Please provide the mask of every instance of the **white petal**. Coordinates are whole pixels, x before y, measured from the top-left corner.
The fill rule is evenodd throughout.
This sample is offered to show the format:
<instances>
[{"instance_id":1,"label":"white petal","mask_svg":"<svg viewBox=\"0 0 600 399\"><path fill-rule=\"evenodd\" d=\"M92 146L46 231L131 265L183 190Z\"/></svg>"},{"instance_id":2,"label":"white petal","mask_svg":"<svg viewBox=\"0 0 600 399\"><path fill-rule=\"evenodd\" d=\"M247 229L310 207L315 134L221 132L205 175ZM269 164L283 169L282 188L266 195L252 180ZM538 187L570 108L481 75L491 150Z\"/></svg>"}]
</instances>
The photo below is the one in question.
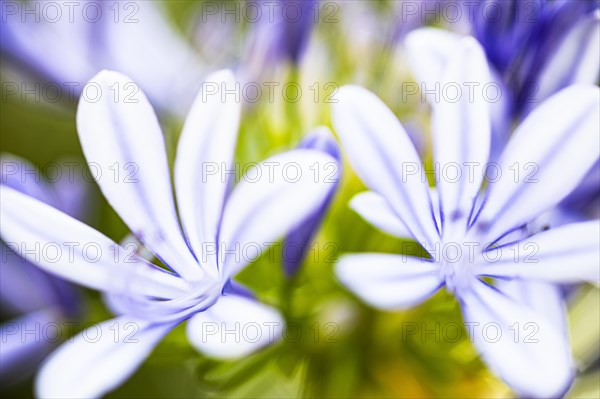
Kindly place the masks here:
<instances>
[{"instance_id":1,"label":"white petal","mask_svg":"<svg viewBox=\"0 0 600 399\"><path fill-rule=\"evenodd\" d=\"M474 343L492 370L496 372L509 386L521 396L530 397L559 397L565 393L573 380L574 372L568 341L559 328L533 309L504 295L496 289L478 280L468 292L462 292L460 299L462 304L464 319Z\"/></svg>"},{"instance_id":2,"label":"white petal","mask_svg":"<svg viewBox=\"0 0 600 399\"><path fill-rule=\"evenodd\" d=\"M209 356L217 358L233 358L246 356L263 347L277 341L281 337L283 328L283 320L275 309L249 298L233 295L224 295L213 306L201 313L196 314L188 321L187 328L188 339L197 350Z\"/></svg>"},{"instance_id":3,"label":"white petal","mask_svg":"<svg viewBox=\"0 0 600 399\"><path fill-rule=\"evenodd\" d=\"M369 253L363 254L352 254L341 257L335 269L337 277L342 283L363 300L376 308L394 310L406 308L416 305L429 297L442 286L443 282L440 278L440 270L439 265L426 260L404 255Z\"/></svg>"},{"instance_id":4,"label":"white petal","mask_svg":"<svg viewBox=\"0 0 600 399\"><path fill-rule=\"evenodd\" d=\"M116 72L102 71L88 82L80 100L77 116L77 126L81 143L87 160L105 197L136 236L170 267L187 279L201 279L202 272L186 245L179 226L174 204L164 141L158 121L150 104L144 94L130 78Z\"/></svg>"},{"instance_id":5,"label":"white petal","mask_svg":"<svg viewBox=\"0 0 600 399\"><path fill-rule=\"evenodd\" d=\"M462 36L453 32L442 29L425 27L413 30L406 35L405 43L408 53L408 58L411 68L413 74L417 83L424 84L427 89L433 89L437 83L441 81L443 72L450 58L459 50L460 42Z\"/></svg>"},{"instance_id":6,"label":"white petal","mask_svg":"<svg viewBox=\"0 0 600 399\"><path fill-rule=\"evenodd\" d=\"M502 155L497 168L490 175L501 173L500 177L492 177L483 208L478 218L479 230L485 233L489 240L497 239L501 235L532 220L559 202L575 188L598 159L600 154L600 93L598 88L593 86L571 86L553 96L534 110L517 129Z\"/></svg>"},{"instance_id":7,"label":"white petal","mask_svg":"<svg viewBox=\"0 0 600 399\"><path fill-rule=\"evenodd\" d=\"M541 73L537 84L538 88L536 99L545 99L559 90L572 84L596 84L600 68L600 9L574 24L562 41L559 47L554 51L552 56L545 66Z\"/></svg>"},{"instance_id":8,"label":"white petal","mask_svg":"<svg viewBox=\"0 0 600 399\"><path fill-rule=\"evenodd\" d=\"M322 152L314 150L296 149L267 159L251 169L233 191L225 207L219 238L219 253L220 271L225 279L231 277L247 264L253 260L267 247L287 232L294 229L321 206L333 185L337 184L338 176L329 176L326 172L331 172L331 165L338 165L337 161Z\"/></svg>"},{"instance_id":9,"label":"white petal","mask_svg":"<svg viewBox=\"0 0 600 399\"><path fill-rule=\"evenodd\" d=\"M513 245L502 247L489 251L485 258L490 260L479 265L476 270L478 274L502 278L521 279L560 283L570 283L591 282L600 285L600 222L595 220L590 222L575 223L551 229L533 236Z\"/></svg>"},{"instance_id":10,"label":"white petal","mask_svg":"<svg viewBox=\"0 0 600 399\"><path fill-rule=\"evenodd\" d=\"M563 333L565 339L568 339L568 332L566 308L561 286L549 283L534 281L508 280L499 280L494 283L496 288L516 301L522 303L531 308L537 313L544 317Z\"/></svg>"},{"instance_id":11,"label":"white petal","mask_svg":"<svg viewBox=\"0 0 600 399\"><path fill-rule=\"evenodd\" d=\"M349 206L369 223L382 231L397 237L411 237L410 232L394 212L384 198L375 192L370 191L357 194L350 201Z\"/></svg>"},{"instance_id":12,"label":"white petal","mask_svg":"<svg viewBox=\"0 0 600 399\"><path fill-rule=\"evenodd\" d=\"M456 87L457 91L444 91L439 104L433 108L432 126L435 162L439 163L436 179L441 203L443 225L461 220L466 224L471 210L481 187L490 150L491 128L489 101L484 97L484 86L490 83L490 75L483 49L472 37L462 39L456 53L451 56L443 73L442 87ZM474 90L467 89L467 85L474 85Z\"/></svg>"},{"instance_id":13,"label":"white petal","mask_svg":"<svg viewBox=\"0 0 600 399\"><path fill-rule=\"evenodd\" d=\"M225 70L216 73L208 77L205 82L206 87L217 89L216 95L204 92L199 93L186 120L178 146L175 167L175 183L179 208L184 229L197 258L201 257L204 251L203 244L216 244L218 228L221 219L228 186L228 171L233 170L233 159L237 138L241 108L241 103L231 95L223 96L224 90L235 88L235 79L230 71ZM217 264L215 258L209 258L210 270L216 271Z\"/></svg>"},{"instance_id":14,"label":"white petal","mask_svg":"<svg viewBox=\"0 0 600 399\"><path fill-rule=\"evenodd\" d=\"M2 185L0 189L1 206L0 211L1 218L0 233L7 246L44 270L68 280L96 289L104 291L171 298L184 292L189 287L182 279L155 266L138 257L132 252L120 247L111 240L92 228L65 214L41 202Z\"/></svg>"},{"instance_id":15,"label":"white petal","mask_svg":"<svg viewBox=\"0 0 600 399\"><path fill-rule=\"evenodd\" d=\"M344 86L339 91L337 97L338 103L334 104L332 112L332 120L351 165L364 183L372 190L383 196L411 232L412 237L429 247L439 238L434 218L425 172L420 159L408 135L394 115L380 99L366 89L356 86Z\"/></svg>"},{"instance_id":16,"label":"white petal","mask_svg":"<svg viewBox=\"0 0 600 399\"><path fill-rule=\"evenodd\" d=\"M173 328L174 324L152 324L147 321L123 316L96 325L85 330L55 351L42 366L36 380L36 396L43 398L85 398L100 397L118 387L132 375L148 356L163 336Z\"/></svg>"}]
</instances>

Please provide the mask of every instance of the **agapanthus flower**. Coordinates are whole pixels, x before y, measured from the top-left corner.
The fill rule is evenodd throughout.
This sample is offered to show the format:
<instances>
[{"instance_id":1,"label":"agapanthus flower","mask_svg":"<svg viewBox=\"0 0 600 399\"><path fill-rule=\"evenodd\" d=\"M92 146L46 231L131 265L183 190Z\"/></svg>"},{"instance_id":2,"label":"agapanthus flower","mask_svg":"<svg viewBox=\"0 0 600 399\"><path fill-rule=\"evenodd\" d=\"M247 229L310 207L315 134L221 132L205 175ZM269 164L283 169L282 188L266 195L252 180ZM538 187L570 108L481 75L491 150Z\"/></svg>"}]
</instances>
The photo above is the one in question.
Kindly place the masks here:
<instances>
[{"instance_id":1,"label":"agapanthus flower","mask_svg":"<svg viewBox=\"0 0 600 399\"><path fill-rule=\"evenodd\" d=\"M556 0L482 0L469 5L473 6L472 21L473 34L483 46L489 61L506 85L514 94L513 113L527 112L531 107L533 99L541 101L568 85L576 83L595 83L598 77L598 70L600 66L600 3L595 0L586 1Z\"/></svg>"},{"instance_id":2,"label":"agapanthus flower","mask_svg":"<svg viewBox=\"0 0 600 399\"><path fill-rule=\"evenodd\" d=\"M78 98L86 82L102 69L112 69L122 71L132 77L148 95L154 106L165 112L184 116L198 88L195 84L206 71L208 62L200 58L193 46L169 23L164 11L157 2L140 1L112 2L86 0L79 2L60 0L49 3L42 1L20 2L2 0L0 11L1 22L0 50L11 72L26 72L35 82L10 74L20 89L24 88L29 92L34 89L36 81L42 87L37 89L43 93L48 84L55 84L51 89L53 97L58 86L63 101L73 101ZM119 88L126 94L130 93L127 88Z\"/></svg>"},{"instance_id":3,"label":"agapanthus flower","mask_svg":"<svg viewBox=\"0 0 600 399\"><path fill-rule=\"evenodd\" d=\"M596 1L483 1L469 3L471 8L470 15L473 20L473 31L484 48L494 79L492 92L497 89L501 94L492 104L492 160L500 155L509 138L512 124L520 120L551 95L570 85L579 84L596 84L600 75L600 7ZM416 80L430 90L434 90L441 77L441 73L452 54L456 52L462 35L438 28L421 28L410 33L406 39L408 54ZM597 163L577 188L553 211L545 217L544 225L552 227L561 225L575 218L582 220L597 216L600 199L600 164Z\"/></svg>"},{"instance_id":4,"label":"agapanthus flower","mask_svg":"<svg viewBox=\"0 0 600 399\"><path fill-rule=\"evenodd\" d=\"M0 347L0 382L5 386L31 376L41 362L57 345L59 340L54 334L61 324L77 317L80 313L81 299L75 287L63 280L44 272L16 254L11 248L13 244L1 241L0 276L0 311L6 322L0 326L2 343ZM87 199L89 191L85 182L78 173L62 173L55 181L47 182L33 165L23 159L13 155L3 154L0 158L0 175L2 184L52 206L80 220L86 215L89 208Z\"/></svg>"},{"instance_id":5,"label":"agapanthus flower","mask_svg":"<svg viewBox=\"0 0 600 399\"><path fill-rule=\"evenodd\" d=\"M600 10L593 11L593 2L570 1L542 2L532 9L541 10L531 17L532 22L523 22L527 17L520 7L531 8L533 2L505 1L485 1L475 6L475 15L480 16L486 3L494 3L498 9L503 10L496 19L488 18L478 18L474 28L487 56L496 85L502 89L502 98L494 103L493 111L495 134L499 136L497 146L502 146L508 138L507 128L514 119L520 119L551 95L572 84L596 84L600 70L600 44L598 39L600 31ZM435 28L420 28L410 33L406 38L409 60L417 81L432 90L449 58L456 50L462 35L447 30Z\"/></svg>"},{"instance_id":6,"label":"agapanthus flower","mask_svg":"<svg viewBox=\"0 0 600 399\"><path fill-rule=\"evenodd\" d=\"M436 186L432 195L426 177L434 167L425 168L405 131L394 115L373 93L356 86L344 86L333 109L333 122L349 161L360 178L373 191L356 195L353 206L364 218L392 235L413 237L429 254L430 259L383 253L349 254L341 258L335 270L340 281L366 302L378 308L392 310L411 307L427 299L442 287L453 293L460 303L467 331L486 362L510 387L523 396L554 397L563 394L573 381L574 367L569 348L562 303L556 283L600 282L600 227L597 221L570 224L527 237L520 232L522 227L556 205L576 186L599 157L600 92L596 86L572 86L554 95L538 107L519 125L497 163L488 165L491 137L490 107L480 89L454 98L444 97L432 110L432 128ZM442 82L461 85L468 82L480 88L491 80L483 50L473 38L463 38L442 73ZM526 325L536 329L535 341L524 339ZM515 335L514 329L520 329L521 335Z\"/></svg>"},{"instance_id":7,"label":"agapanthus flower","mask_svg":"<svg viewBox=\"0 0 600 399\"><path fill-rule=\"evenodd\" d=\"M335 193L340 172L341 153L337 142L328 128L324 127L319 127L305 136L299 144L297 148L302 149L309 149L321 151L331 156L336 161L323 168L328 170L326 178L331 181L330 192L320 208L314 214L310 215L302 225L288 234L284 242L283 263L286 275L290 277L296 274L300 266L305 259L311 245L313 245L312 241L327 211Z\"/></svg>"},{"instance_id":8,"label":"agapanthus flower","mask_svg":"<svg viewBox=\"0 0 600 399\"><path fill-rule=\"evenodd\" d=\"M210 356L228 358L246 355L278 338L283 328L281 316L276 310L232 289L231 279L276 240L318 209L329 191L329 184L320 183L309 168L333 162L332 158L318 151L296 150L277 155L253 166L235 186L233 157L237 136L241 105L232 95L224 96L222 90L234 88L235 80L231 71L221 71L206 79L221 88L218 95L202 92L198 95L186 120L178 145L174 168L175 204L164 139L156 116L142 91L131 101L115 101L112 93L93 100L82 96L77 113L77 126L82 147L89 165L102 174L97 179L104 196L134 234L169 270L154 265L90 227L45 204L5 186L1 187L1 233L4 240L21 243L23 248L59 246L58 261L52 262L44 257L37 260L36 266L72 281L103 292L120 315L83 332L54 352L42 366L36 382L37 395L43 397L93 397L102 395L118 386L134 372L165 334L187 319L188 340L198 350ZM87 84L108 93L111 86L132 81L125 75L103 70ZM249 326L253 328L247 339L225 332ZM117 177L113 172L116 168L124 172ZM22 250L22 255L31 260L31 255Z\"/></svg>"}]
</instances>

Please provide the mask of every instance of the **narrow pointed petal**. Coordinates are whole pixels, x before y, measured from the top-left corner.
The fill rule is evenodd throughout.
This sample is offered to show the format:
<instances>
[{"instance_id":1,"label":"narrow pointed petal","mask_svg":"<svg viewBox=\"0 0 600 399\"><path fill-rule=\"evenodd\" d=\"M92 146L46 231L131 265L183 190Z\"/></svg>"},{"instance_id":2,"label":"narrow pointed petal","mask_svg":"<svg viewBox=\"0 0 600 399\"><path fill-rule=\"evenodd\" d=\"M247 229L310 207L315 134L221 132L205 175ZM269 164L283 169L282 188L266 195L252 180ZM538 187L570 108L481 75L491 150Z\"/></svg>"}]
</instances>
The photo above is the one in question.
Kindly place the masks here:
<instances>
[{"instance_id":1,"label":"narrow pointed petal","mask_svg":"<svg viewBox=\"0 0 600 399\"><path fill-rule=\"evenodd\" d=\"M175 210L164 140L157 118L146 96L130 78L118 73L104 70L89 81L80 100L77 116L77 126L82 147L87 160L105 197L136 236L162 260L185 278L200 279L203 273L185 243Z\"/></svg>"},{"instance_id":2,"label":"narrow pointed petal","mask_svg":"<svg viewBox=\"0 0 600 399\"><path fill-rule=\"evenodd\" d=\"M544 212L557 204L575 188L598 159L600 154L600 90L593 86L572 86L554 95L534 110L517 129L502 155L496 169L496 175L490 183L483 208L478 218L479 228L486 236L488 240L494 240L503 234L533 220Z\"/></svg>"},{"instance_id":3,"label":"narrow pointed petal","mask_svg":"<svg viewBox=\"0 0 600 399\"><path fill-rule=\"evenodd\" d=\"M287 275L292 276L296 273L304 260L314 237L324 218L339 183L330 184L329 192L320 207L303 221L300 226L292 231L287 235L283 244L284 248L283 257L284 269ZM310 149L320 151L333 157L336 162L326 167L327 177L334 173L340 178L341 158L340 149L337 142L328 128L324 127L318 127L305 136L298 146L297 149Z\"/></svg>"},{"instance_id":4,"label":"narrow pointed petal","mask_svg":"<svg viewBox=\"0 0 600 399\"><path fill-rule=\"evenodd\" d=\"M395 116L379 98L367 90L357 86L343 86L337 96L338 103L334 104L332 118L336 131L342 142L343 148L353 168L361 179L369 188L385 198L395 212L400 217L415 239L429 247L439 238L423 165L408 135Z\"/></svg>"},{"instance_id":5,"label":"narrow pointed petal","mask_svg":"<svg viewBox=\"0 0 600 399\"><path fill-rule=\"evenodd\" d=\"M220 270L224 278L230 278L242 268L260 255L262 251L284 235L288 231L295 229L321 206L329 193L332 185L337 184L338 175L324 177L327 165L338 164L333 158L319 151L298 149L271 157L251 169L233 191L228 201L224 212L219 241L219 253ZM319 177L315 173L315 167L319 168Z\"/></svg>"},{"instance_id":6,"label":"narrow pointed petal","mask_svg":"<svg viewBox=\"0 0 600 399\"><path fill-rule=\"evenodd\" d=\"M590 222L575 223L551 229L528 238L509 246L501 247L488 251L485 258L491 261L480 263L476 269L478 274L493 277L559 283L575 283L588 282L600 285L600 223L595 220Z\"/></svg>"},{"instance_id":7,"label":"narrow pointed petal","mask_svg":"<svg viewBox=\"0 0 600 399\"><path fill-rule=\"evenodd\" d=\"M513 300L496 289L478 280L469 291L461 293L460 299L462 304L464 320L470 333L472 340L492 370L496 373L515 391L521 396L546 398L551 397L560 397L566 392L573 380L574 372L568 341L561 330L541 314L519 302Z\"/></svg>"},{"instance_id":8,"label":"narrow pointed petal","mask_svg":"<svg viewBox=\"0 0 600 399\"><path fill-rule=\"evenodd\" d=\"M173 328L174 324L152 324L144 320L123 316L90 327L56 350L42 366L35 383L36 396L44 398L98 398L117 388L133 374L148 356L161 339Z\"/></svg>"},{"instance_id":9,"label":"narrow pointed petal","mask_svg":"<svg viewBox=\"0 0 600 399\"><path fill-rule=\"evenodd\" d=\"M169 298L181 294L189 287L182 279L147 262L121 247L99 232L69 216L45 204L5 186L0 186L0 195L2 206L0 210L1 220L0 233L7 246L42 269L70 281L103 291Z\"/></svg>"},{"instance_id":10,"label":"narrow pointed petal","mask_svg":"<svg viewBox=\"0 0 600 399\"><path fill-rule=\"evenodd\" d=\"M405 41L408 57L412 72L418 84L423 84L430 90L434 88L436 84L440 82L442 78L443 72L450 58L459 50L461 38L461 35L447 30L436 28L425 27L414 30L407 34Z\"/></svg>"},{"instance_id":11,"label":"narrow pointed petal","mask_svg":"<svg viewBox=\"0 0 600 399\"><path fill-rule=\"evenodd\" d=\"M335 268L336 275L341 282L360 298L370 305L380 309L397 310L412 307L427 299L442 286L443 281L440 277L440 269L438 264L421 259L404 255L369 253L363 254L351 254L343 256Z\"/></svg>"},{"instance_id":12,"label":"narrow pointed petal","mask_svg":"<svg viewBox=\"0 0 600 399\"><path fill-rule=\"evenodd\" d=\"M207 90L198 94L187 117L178 146L175 164L175 183L179 208L184 229L190 244L198 259L206 252L205 244L214 245L217 241L218 232L228 188L228 171L233 170L233 159L237 139L241 109L241 104L233 95L223 96L224 90L232 90L235 86L235 79L231 71L226 70L210 75L204 83ZM217 263L215 258L208 259L212 273L216 271ZM218 91L212 94L208 91L209 87Z\"/></svg>"},{"instance_id":13,"label":"narrow pointed petal","mask_svg":"<svg viewBox=\"0 0 600 399\"><path fill-rule=\"evenodd\" d=\"M600 10L596 10L596 12L592 13L574 24L551 57L541 73L537 83L538 89L535 98L541 100L546 99L551 95L567 86L575 84L588 84L592 85L596 83L600 69Z\"/></svg>"},{"instance_id":14,"label":"narrow pointed petal","mask_svg":"<svg viewBox=\"0 0 600 399\"><path fill-rule=\"evenodd\" d=\"M349 203L350 208L359 214L366 221L385 233L398 237L411 237L410 231L406 227L402 221L394 212L385 199L375 192L370 191L357 194L353 197Z\"/></svg>"},{"instance_id":15,"label":"narrow pointed petal","mask_svg":"<svg viewBox=\"0 0 600 399\"><path fill-rule=\"evenodd\" d=\"M200 352L212 357L226 359L247 356L265 346L273 343L280 339L285 322L275 309L249 298L236 295L224 295L213 306L204 311L193 316L187 323L187 334L191 344Z\"/></svg>"},{"instance_id":16,"label":"narrow pointed petal","mask_svg":"<svg viewBox=\"0 0 600 399\"><path fill-rule=\"evenodd\" d=\"M490 83L490 75L483 49L473 38L468 37L461 40L456 53L451 56L443 74L442 83L445 87L459 87L458 98L446 91L439 104L433 108L432 123L434 158L439 165L436 178L442 213L442 224L457 222L467 223L470 212L481 187L490 151L491 134L490 105L485 97L483 87ZM474 90L464 94L463 88L475 84Z\"/></svg>"}]
</instances>

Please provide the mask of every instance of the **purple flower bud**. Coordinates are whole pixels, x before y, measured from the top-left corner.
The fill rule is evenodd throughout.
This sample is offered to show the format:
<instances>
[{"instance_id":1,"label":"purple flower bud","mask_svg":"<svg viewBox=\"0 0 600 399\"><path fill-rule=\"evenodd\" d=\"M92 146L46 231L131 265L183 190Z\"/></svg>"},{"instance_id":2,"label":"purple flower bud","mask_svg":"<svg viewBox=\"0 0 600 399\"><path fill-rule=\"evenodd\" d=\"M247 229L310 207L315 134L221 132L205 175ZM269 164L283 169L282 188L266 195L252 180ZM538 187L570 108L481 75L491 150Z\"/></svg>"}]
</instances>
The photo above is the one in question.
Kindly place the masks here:
<instances>
[{"instance_id":1,"label":"purple flower bud","mask_svg":"<svg viewBox=\"0 0 600 399\"><path fill-rule=\"evenodd\" d=\"M283 263L285 272L288 277L295 275L306 256L309 247L328 209L336 189L339 182L339 173L335 183L331 183L331 187L329 193L319 208L313 214L306 218L302 224L288 234L284 242L283 257ZM331 156L338 162L336 168L341 167L341 153L337 142L330 131L324 127L320 127L309 133L299 144L298 148L319 150L324 152Z\"/></svg>"}]
</instances>

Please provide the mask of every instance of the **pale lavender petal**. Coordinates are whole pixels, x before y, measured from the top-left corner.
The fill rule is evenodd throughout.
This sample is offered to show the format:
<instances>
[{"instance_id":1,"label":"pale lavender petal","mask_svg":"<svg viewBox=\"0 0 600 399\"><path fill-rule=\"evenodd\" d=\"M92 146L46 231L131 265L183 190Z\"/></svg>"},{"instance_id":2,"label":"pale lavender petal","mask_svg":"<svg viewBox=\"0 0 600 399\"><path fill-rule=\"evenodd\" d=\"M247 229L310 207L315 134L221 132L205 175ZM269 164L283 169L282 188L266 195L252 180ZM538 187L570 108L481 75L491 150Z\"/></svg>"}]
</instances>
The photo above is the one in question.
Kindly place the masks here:
<instances>
[{"instance_id":1,"label":"pale lavender petal","mask_svg":"<svg viewBox=\"0 0 600 399\"><path fill-rule=\"evenodd\" d=\"M148 356L161 339L173 328L176 324L153 324L144 320L123 316L96 325L87 329L59 348L44 362L36 379L35 388L36 396L46 398L91 398L101 397L119 386L132 375Z\"/></svg>"},{"instance_id":2,"label":"pale lavender petal","mask_svg":"<svg viewBox=\"0 0 600 399\"><path fill-rule=\"evenodd\" d=\"M568 340L567 309L566 310L565 297L562 287L558 285L544 282L532 281L510 280L499 280L494 283L496 288L516 301L522 303L547 319L562 333L566 340Z\"/></svg>"},{"instance_id":3,"label":"pale lavender petal","mask_svg":"<svg viewBox=\"0 0 600 399\"><path fill-rule=\"evenodd\" d=\"M577 21L562 40L559 47L551 55L540 74L537 83L538 90L535 96L537 100L543 100L558 91L570 85L577 84L596 84L600 70L600 9Z\"/></svg>"},{"instance_id":4,"label":"pale lavender petal","mask_svg":"<svg viewBox=\"0 0 600 399\"><path fill-rule=\"evenodd\" d=\"M232 90L237 82L230 71L224 70L209 76L204 83L205 90L199 93L188 115L179 141L175 164L175 183L179 210L186 235L197 258L200 259L207 250L206 245L216 245L218 238L218 232L229 185L230 172L234 169L233 161L238 132L241 109L241 103L230 95L224 96L225 90ZM216 255L206 256L206 270L217 273Z\"/></svg>"},{"instance_id":5,"label":"pale lavender petal","mask_svg":"<svg viewBox=\"0 0 600 399\"><path fill-rule=\"evenodd\" d=\"M399 217L397 216L384 198L375 192L369 191L355 195L349 203L350 208L359 214L366 221L385 233L398 237L411 237L410 232Z\"/></svg>"},{"instance_id":6,"label":"pale lavender petal","mask_svg":"<svg viewBox=\"0 0 600 399\"><path fill-rule=\"evenodd\" d=\"M478 231L484 233L488 240L494 240L511 230L523 225L557 204L578 185L588 171L598 160L600 153L600 93L598 88L593 86L572 86L553 96L534 110L517 129L494 170L482 210L478 217Z\"/></svg>"},{"instance_id":7,"label":"pale lavender petal","mask_svg":"<svg viewBox=\"0 0 600 399\"><path fill-rule=\"evenodd\" d=\"M477 281L469 290L460 294L465 324L475 345L492 370L497 374L515 391L521 396L546 398L562 396L573 382L574 370L568 341L561 330L541 314L519 302L515 301L483 282Z\"/></svg>"},{"instance_id":8,"label":"pale lavender petal","mask_svg":"<svg viewBox=\"0 0 600 399\"><path fill-rule=\"evenodd\" d=\"M131 79L116 72L102 71L88 82L80 101L77 116L77 126L83 150L103 193L111 205L138 238L163 261L176 272L189 279L199 279L204 274L191 253L183 237L175 210L164 140L157 118L145 95Z\"/></svg>"},{"instance_id":9,"label":"pale lavender petal","mask_svg":"<svg viewBox=\"0 0 600 399\"><path fill-rule=\"evenodd\" d=\"M528 280L558 283L573 283L590 282L600 285L600 222L595 220L587 222L576 223L554 228L525 239L513 245L501 247L487 251L484 258L488 260L480 263L474 270L477 274L501 278Z\"/></svg>"},{"instance_id":10,"label":"pale lavender petal","mask_svg":"<svg viewBox=\"0 0 600 399\"><path fill-rule=\"evenodd\" d=\"M190 342L198 351L211 357L226 359L247 356L261 348L277 341L281 338L284 320L274 308L251 299L235 295L226 295L221 297L213 306L204 311L193 316L187 323L187 335Z\"/></svg>"},{"instance_id":11,"label":"pale lavender petal","mask_svg":"<svg viewBox=\"0 0 600 399\"><path fill-rule=\"evenodd\" d=\"M226 205L220 232L219 251L220 272L224 278L229 278L257 257L267 247L271 245L285 233L298 227L300 223L319 208L329 193L331 186L337 183L338 174L326 178L327 165L338 164L333 158L319 151L298 149L271 157L251 169L233 191Z\"/></svg>"},{"instance_id":12,"label":"pale lavender petal","mask_svg":"<svg viewBox=\"0 0 600 399\"><path fill-rule=\"evenodd\" d=\"M432 123L434 158L439 165L436 178L439 195L444 234L448 234L447 225L453 223L467 223L476 198L481 188L490 151L491 136L490 107L483 88L491 82L489 70L483 50L474 38L466 37L460 41L457 51L450 58L442 75L442 86L458 87L458 97L452 97L452 93L443 95L439 104L433 107ZM469 85L476 87L467 94L461 90Z\"/></svg>"},{"instance_id":13,"label":"pale lavender petal","mask_svg":"<svg viewBox=\"0 0 600 399\"><path fill-rule=\"evenodd\" d=\"M188 284L180 278L139 258L136 254L121 247L105 236L92 228L45 204L5 186L0 186L0 196L2 203L0 233L7 246L44 270L68 280L102 291L169 298L180 295L189 288Z\"/></svg>"},{"instance_id":14,"label":"pale lavender petal","mask_svg":"<svg viewBox=\"0 0 600 399\"><path fill-rule=\"evenodd\" d=\"M355 171L368 188L383 196L411 232L411 236L418 241L431 247L439 238L424 168L410 138L394 115L380 99L366 89L356 86L343 86L337 94L338 103L334 104L332 118L337 133L340 138L347 157Z\"/></svg>"},{"instance_id":15,"label":"pale lavender petal","mask_svg":"<svg viewBox=\"0 0 600 399\"><path fill-rule=\"evenodd\" d=\"M341 257L335 269L336 275L341 282L360 298L367 303L377 308L389 310L395 310L408 308L417 305L431 296L443 285L443 280L440 276L440 265L427 260L404 255L376 253L365 253L363 254L351 254Z\"/></svg>"},{"instance_id":16,"label":"pale lavender petal","mask_svg":"<svg viewBox=\"0 0 600 399\"><path fill-rule=\"evenodd\" d=\"M405 42L408 58L412 72L418 84L423 85L430 90L436 87L436 83L441 82L444 69L445 69L449 60L459 49L462 36L456 33L443 29L427 27L423 27L412 31L406 35Z\"/></svg>"}]
</instances>

